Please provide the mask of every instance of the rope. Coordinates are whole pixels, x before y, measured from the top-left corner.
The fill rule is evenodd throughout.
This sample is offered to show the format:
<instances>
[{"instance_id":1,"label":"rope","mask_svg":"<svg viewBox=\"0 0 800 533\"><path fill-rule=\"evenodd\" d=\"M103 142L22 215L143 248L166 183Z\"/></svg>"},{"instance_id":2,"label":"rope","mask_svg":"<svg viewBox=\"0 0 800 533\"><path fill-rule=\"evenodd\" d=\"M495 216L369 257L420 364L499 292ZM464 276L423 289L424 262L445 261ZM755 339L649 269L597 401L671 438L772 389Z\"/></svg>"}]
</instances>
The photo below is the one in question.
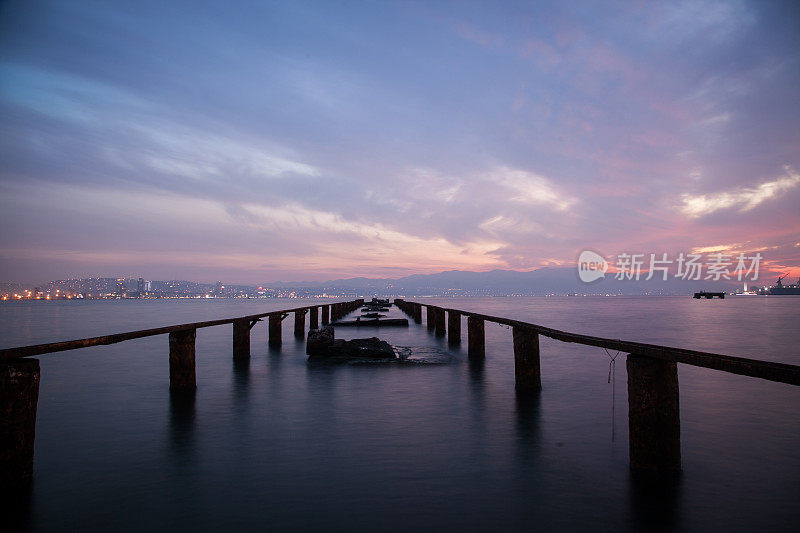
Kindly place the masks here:
<instances>
[{"instance_id":1,"label":"rope","mask_svg":"<svg viewBox=\"0 0 800 533\"><path fill-rule=\"evenodd\" d=\"M606 348L603 348L609 358L609 366L608 383L612 384L612 442L616 441L615 440L615 363L616 359L621 352L618 351L613 357Z\"/></svg>"}]
</instances>

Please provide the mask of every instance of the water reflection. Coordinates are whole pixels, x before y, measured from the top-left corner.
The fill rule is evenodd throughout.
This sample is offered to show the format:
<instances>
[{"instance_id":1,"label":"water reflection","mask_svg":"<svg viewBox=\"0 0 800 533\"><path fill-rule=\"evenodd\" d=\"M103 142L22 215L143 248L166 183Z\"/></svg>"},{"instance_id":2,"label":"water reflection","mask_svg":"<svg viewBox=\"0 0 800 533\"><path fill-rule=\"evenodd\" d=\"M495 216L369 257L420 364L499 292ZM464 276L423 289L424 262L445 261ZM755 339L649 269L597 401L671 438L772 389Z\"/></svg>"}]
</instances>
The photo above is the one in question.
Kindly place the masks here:
<instances>
[{"instance_id":1,"label":"water reflection","mask_svg":"<svg viewBox=\"0 0 800 533\"><path fill-rule=\"evenodd\" d=\"M182 465L192 463L196 449L195 445L195 399L196 395L195 391L188 392L184 391L170 391L170 412L169 423L171 450L176 464Z\"/></svg>"},{"instance_id":2,"label":"water reflection","mask_svg":"<svg viewBox=\"0 0 800 533\"><path fill-rule=\"evenodd\" d=\"M33 500L33 483L35 480L35 464L34 467L34 481L26 483L20 486L0 487L0 499L2 499L3 519L3 524L7 531L25 531L32 530L30 527L30 518L32 514Z\"/></svg>"},{"instance_id":3,"label":"water reflection","mask_svg":"<svg viewBox=\"0 0 800 533\"><path fill-rule=\"evenodd\" d=\"M631 514L637 530L646 531L675 531L684 529L680 526L680 497L682 482L682 474L677 474L670 476L655 476L647 474L631 472L630 477L630 498Z\"/></svg>"},{"instance_id":4,"label":"water reflection","mask_svg":"<svg viewBox=\"0 0 800 533\"><path fill-rule=\"evenodd\" d=\"M247 407L248 401L250 386L250 358L233 359L233 396L235 403L241 407Z\"/></svg>"},{"instance_id":5,"label":"water reflection","mask_svg":"<svg viewBox=\"0 0 800 533\"><path fill-rule=\"evenodd\" d=\"M522 393L517 393L515 398L516 432L517 453L520 458L527 461L532 459L538 455L540 443L541 431L541 401L540 394Z\"/></svg>"}]
</instances>

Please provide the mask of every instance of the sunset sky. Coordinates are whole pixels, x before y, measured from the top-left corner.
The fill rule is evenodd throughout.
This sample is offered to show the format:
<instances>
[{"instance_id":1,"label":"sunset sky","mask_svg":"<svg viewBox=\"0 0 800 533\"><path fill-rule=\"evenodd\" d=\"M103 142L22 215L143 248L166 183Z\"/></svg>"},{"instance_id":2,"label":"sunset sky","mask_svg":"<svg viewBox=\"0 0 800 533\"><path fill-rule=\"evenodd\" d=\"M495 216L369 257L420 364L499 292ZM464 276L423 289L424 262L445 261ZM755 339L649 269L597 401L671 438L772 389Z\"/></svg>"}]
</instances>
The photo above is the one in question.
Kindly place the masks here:
<instances>
[{"instance_id":1,"label":"sunset sky","mask_svg":"<svg viewBox=\"0 0 800 533\"><path fill-rule=\"evenodd\" d=\"M254 283L282 280L318 280L355 276L390 277L447 270L531 269L543 266L573 266L581 249L609 255L634 252L675 254L700 250L761 251L770 270L800 275L800 3L715 1L663 2L146 2L49 2L9 0L0 4L0 281L36 281L66 277L117 276Z\"/></svg>"}]
</instances>

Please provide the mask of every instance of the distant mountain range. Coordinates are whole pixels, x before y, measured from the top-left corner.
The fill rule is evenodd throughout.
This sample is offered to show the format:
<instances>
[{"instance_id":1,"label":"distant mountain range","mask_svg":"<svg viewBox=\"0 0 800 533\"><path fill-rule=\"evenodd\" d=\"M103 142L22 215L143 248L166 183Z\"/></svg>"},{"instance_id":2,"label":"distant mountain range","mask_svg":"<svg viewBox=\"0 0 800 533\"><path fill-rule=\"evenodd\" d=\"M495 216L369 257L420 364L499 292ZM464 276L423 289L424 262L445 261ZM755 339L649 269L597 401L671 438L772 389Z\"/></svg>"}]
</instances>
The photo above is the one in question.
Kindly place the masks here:
<instances>
[{"instance_id":1,"label":"distant mountain range","mask_svg":"<svg viewBox=\"0 0 800 533\"><path fill-rule=\"evenodd\" d=\"M263 285L272 288L323 288L329 290L352 290L384 294L431 295L455 294L464 295L510 295L515 294L530 295L565 294L684 294L701 290L732 290L742 285L737 281L688 281L674 278L645 280L615 280L613 274L608 274L606 278L590 283L580 282L575 268L544 268L528 271L501 270L497 269L485 272L460 271L456 270L424 275L418 274L395 279L358 277L332 280L325 282L280 282Z\"/></svg>"}]
</instances>

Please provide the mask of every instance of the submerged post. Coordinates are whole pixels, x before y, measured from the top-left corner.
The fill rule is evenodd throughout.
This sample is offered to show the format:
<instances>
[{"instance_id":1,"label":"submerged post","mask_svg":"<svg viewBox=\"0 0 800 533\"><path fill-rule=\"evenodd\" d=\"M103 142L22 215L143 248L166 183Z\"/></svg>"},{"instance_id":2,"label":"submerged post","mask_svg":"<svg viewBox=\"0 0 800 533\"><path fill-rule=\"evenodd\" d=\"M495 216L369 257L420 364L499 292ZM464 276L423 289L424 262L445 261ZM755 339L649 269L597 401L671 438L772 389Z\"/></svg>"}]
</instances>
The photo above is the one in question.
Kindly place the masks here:
<instances>
[{"instance_id":1,"label":"submerged post","mask_svg":"<svg viewBox=\"0 0 800 533\"><path fill-rule=\"evenodd\" d=\"M681 471L680 439L679 389L676 363L632 354L628 354L626 364L628 375L629 429L629 448L630 466L632 470L661 474Z\"/></svg>"},{"instance_id":2,"label":"submerged post","mask_svg":"<svg viewBox=\"0 0 800 533\"><path fill-rule=\"evenodd\" d=\"M448 344L453 346L461 344L461 313L452 309L448 311Z\"/></svg>"},{"instance_id":3,"label":"submerged post","mask_svg":"<svg viewBox=\"0 0 800 533\"><path fill-rule=\"evenodd\" d=\"M196 329L193 328L169 333L169 346L170 390L175 391L192 391L196 389L195 365L195 349Z\"/></svg>"},{"instance_id":4,"label":"submerged post","mask_svg":"<svg viewBox=\"0 0 800 533\"><path fill-rule=\"evenodd\" d=\"M485 359L485 341L484 320L472 316L468 316L467 324L468 328L468 357L471 359Z\"/></svg>"},{"instance_id":5,"label":"submerged post","mask_svg":"<svg viewBox=\"0 0 800 533\"><path fill-rule=\"evenodd\" d=\"M513 327L513 339L515 363L515 378L516 390L519 392L539 392L541 388L539 337L538 333L534 330L520 327Z\"/></svg>"},{"instance_id":6,"label":"submerged post","mask_svg":"<svg viewBox=\"0 0 800 533\"><path fill-rule=\"evenodd\" d=\"M322 324L329 324L330 321L329 316L330 318L329 311L329 304L328 306L327 304L322 306Z\"/></svg>"},{"instance_id":7,"label":"submerged post","mask_svg":"<svg viewBox=\"0 0 800 533\"><path fill-rule=\"evenodd\" d=\"M426 308L426 320L427 330L431 330L435 328L435 320L434 316L435 312L432 306L428 305Z\"/></svg>"},{"instance_id":8,"label":"submerged post","mask_svg":"<svg viewBox=\"0 0 800 533\"><path fill-rule=\"evenodd\" d=\"M303 339L305 336L305 317L306 309L295 311L294 332L294 336L299 339Z\"/></svg>"},{"instance_id":9,"label":"submerged post","mask_svg":"<svg viewBox=\"0 0 800 533\"><path fill-rule=\"evenodd\" d=\"M33 473L33 467L36 417L40 377L39 361L35 359L17 359L0 365L0 488L5 489L23 487L30 483Z\"/></svg>"},{"instance_id":10,"label":"submerged post","mask_svg":"<svg viewBox=\"0 0 800 533\"><path fill-rule=\"evenodd\" d=\"M235 359L250 358L250 321L247 319L240 319L233 322L233 358Z\"/></svg>"},{"instance_id":11,"label":"submerged post","mask_svg":"<svg viewBox=\"0 0 800 533\"><path fill-rule=\"evenodd\" d=\"M271 346L280 346L282 343L282 321L283 317L281 313L273 313L268 316L268 344Z\"/></svg>"},{"instance_id":12,"label":"submerged post","mask_svg":"<svg viewBox=\"0 0 800 533\"><path fill-rule=\"evenodd\" d=\"M435 307L434 310L435 332L436 336L443 336L446 334L445 317L445 310L440 307Z\"/></svg>"},{"instance_id":13,"label":"submerged post","mask_svg":"<svg viewBox=\"0 0 800 533\"><path fill-rule=\"evenodd\" d=\"M312 306L309 310L309 329L318 329L319 325L318 321L319 307L317 306Z\"/></svg>"},{"instance_id":14,"label":"submerged post","mask_svg":"<svg viewBox=\"0 0 800 533\"><path fill-rule=\"evenodd\" d=\"M413 318L415 323L420 324L421 324L422 320L422 308L421 304L417 303L413 303Z\"/></svg>"}]
</instances>

